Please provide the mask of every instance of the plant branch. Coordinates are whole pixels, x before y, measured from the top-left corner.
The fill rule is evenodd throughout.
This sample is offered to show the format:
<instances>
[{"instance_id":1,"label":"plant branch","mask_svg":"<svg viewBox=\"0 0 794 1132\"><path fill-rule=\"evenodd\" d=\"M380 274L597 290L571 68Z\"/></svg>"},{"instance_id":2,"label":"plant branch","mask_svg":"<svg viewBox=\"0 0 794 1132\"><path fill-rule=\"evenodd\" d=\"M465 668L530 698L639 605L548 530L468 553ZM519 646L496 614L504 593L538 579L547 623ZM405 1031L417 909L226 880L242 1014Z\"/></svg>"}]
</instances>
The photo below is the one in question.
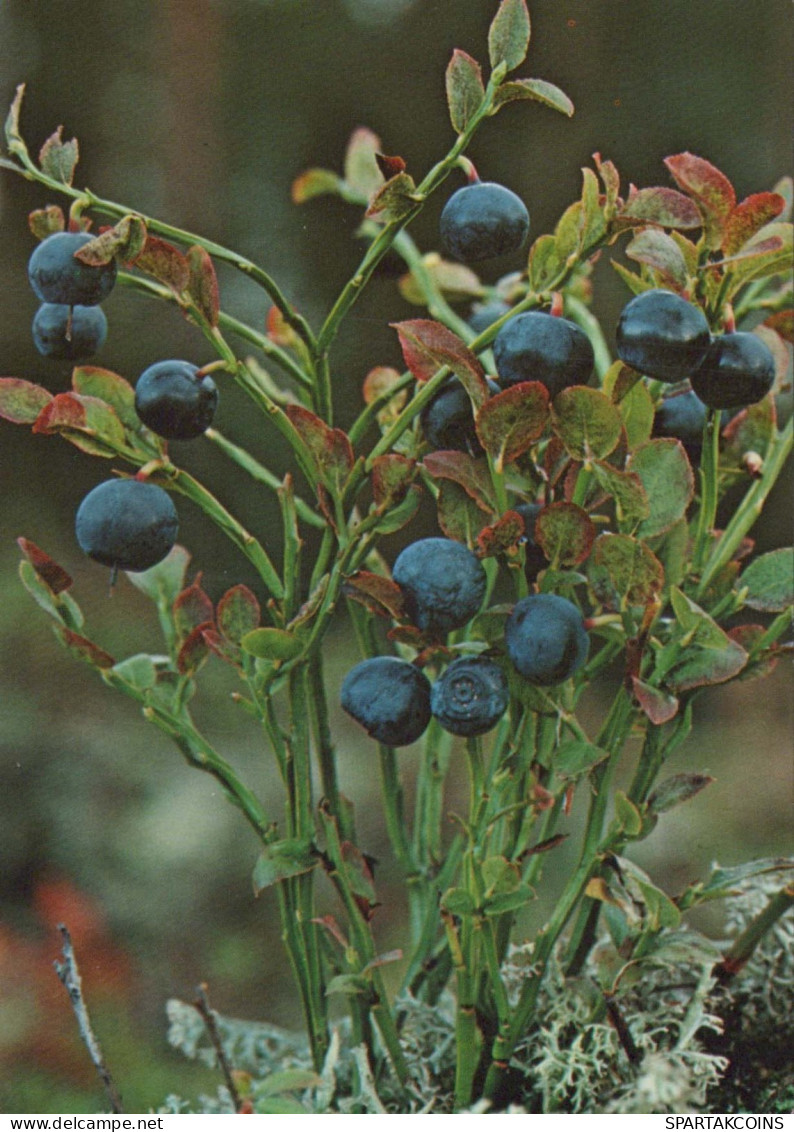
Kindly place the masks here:
<instances>
[{"instance_id":1,"label":"plant branch","mask_svg":"<svg viewBox=\"0 0 794 1132\"><path fill-rule=\"evenodd\" d=\"M211 1008L208 999L208 988L206 983L201 983L196 989L196 998L193 1004L203 1021L224 1077L227 1088L231 1096L236 1112L240 1113L242 1106L242 1101L237 1088L231 1068L228 1061L217 1025L215 1013Z\"/></svg>"}]
</instances>

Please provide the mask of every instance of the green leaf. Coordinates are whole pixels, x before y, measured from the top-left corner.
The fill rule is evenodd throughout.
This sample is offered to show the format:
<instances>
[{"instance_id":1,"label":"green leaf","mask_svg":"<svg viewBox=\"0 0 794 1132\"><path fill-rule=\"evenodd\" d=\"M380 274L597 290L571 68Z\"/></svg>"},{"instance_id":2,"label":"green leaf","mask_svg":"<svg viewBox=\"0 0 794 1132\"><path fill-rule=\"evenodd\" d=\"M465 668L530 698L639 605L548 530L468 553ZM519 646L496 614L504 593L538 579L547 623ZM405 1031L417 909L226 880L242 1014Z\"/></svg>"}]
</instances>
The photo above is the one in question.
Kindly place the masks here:
<instances>
[{"instance_id":1,"label":"green leaf","mask_svg":"<svg viewBox=\"0 0 794 1132\"><path fill-rule=\"evenodd\" d=\"M306 447L312 459L316 476L333 494L338 494L354 463L352 446L346 433L340 429L332 428L318 416L300 405L286 405L285 413Z\"/></svg>"},{"instance_id":2,"label":"green leaf","mask_svg":"<svg viewBox=\"0 0 794 1132\"><path fill-rule=\"evenodd\" d=\"M574 113L574 104L564 91L552 83L541 79L529 78L509 81L501 84L495 93L493 114L497 112L500 108L510 102L528 100L535 101L564 114L570 118Z\"/></svg>"},{"instance_id":3,"label":"green leaf","mask_svg":"<svg viewBox=\"0 0 794 1132\"><path fill-rule=\"evenodd\" d=\"M646 492L639 477L634 473L621 471L606 463L597 461L592 463L592 471L601 488L614 499L618 523L632 529L640 519L647 518L650 513L650 507Z\"/></svg>"},{"instance_id":4,"label":"green leaf","mask_svg":"<svg viewBox=\"0 0 794 1132\"><path fill-rule=\"evenodd\" d=\"M321 1077L310 1070L298 1068L292 1068L271 1073L257 1084L256 1091L257 1096L273 1096L296 1090L303 1091L321 1086L323 1082Z\"/></svg>"},{"instance_id":5,"label":"green leaf","mask_svg":"<svg viewBox=\"0 0 794 1132\"><path fill-rule=\"evenodd\" d=\"M631 452L651 438L654 415L654 402L647 385L636 372L627 367L623 363L617 362L605 373L603 381L603 390L618 406L625 427L628 447Z\"/></svg>"},{"instance_id":6,"label":"green leaf","mask_svg":"<svg viewBox=\"0 0 794 1132\"><path fill-rule=\"evenodd\" d=\"M609 756L609 752L591 743L579 740L571 740L558 747L552 757L552 766L556 775L563 779L575 779L589 772Z\"/></svg>"},{"instance_id":7,"label":"green leaf","mask_svg":"<svg viewBox=\"0 0 794 1132\"><path fill-rule=\"evenodd\" d=\"M740 585L748 590L744 603L751 608L767 612L781 612L794 604L794 548L781 548L762 555L751 562L741 576Z\"/></svg>"},{"instance_id":8,"label":"green leaf","mask_svg":"<svg viewBox=\"0 0 794 1132\"><path fill-rule=\"evenodd\" d=\"M255 629L245 634L239 642L242 648L250 654L260 659L275 661L287 661L299 655L303 648L303 642L295 634L279 628L264 627Z\"/></svg>"},{"instance_id":9,"label":"green leaf","mask_svg":"<svg viewBox=\"0 0 794 1132\"><path fill-rule=\"evenodd\" d=\"M406 493L416 474L416 462L398 453L387 453L373 459L371 479L374 501L377 508L384 511L399 504L405 497Z\"/></svg>"},{"instance_id":10,"label":"green leaf","mask_svg":"<svg viewBox=\"0 0 794 1132\"><path fill-rule=\"evenodd\" d=\"M489 28L488 38L489 58L493 70L502 64L508 72L517 68L526 58L531 32L530 18L525 0L501 0L496 14Z\"/></svg>"},{"instance_id":11,"label":"green leaf","mask_svg":"<svg viewBox=\"0 0 794 1132\"><path fill-rule=\"evenodd\" d=\"M33 424L47 405L53 400L53 395L42 387L26 380L12 377L0 377L0 417L16 424Z\"/></svg>"},{"instance_id":12,"label":"green leaf","mask_svg":"<svg viewBox=\"0 0 794 1132\"><path fill-rule=\"evenodd\" d=\"M483 908L484 914L489 917L494 917L515 911L535 899L535 891L527 885L520 885L512 891L495 895L485 900Z\"/></svg>"},{"instance_id":13,"label":"green leaf","mask_svg":"<svg viewBox=\"0 0 794 1132\"><path fill-rule=\"evenodd\" d=\"M20 133L19 120L26 85L22 83L18 85L5 122L5 136L8 148L10 154L27 154L27 148Z\"/></svg>"},{"instance_id":14,"label":"green leaf","mask_svg":"<svg viewBox=\"0 0 794 1132\"><path fill-rule=\"evenodd\" d=\"M124 426L135 432L140 428L141 423L135 410L135 390L123 377L111 371L96 366L78 366L72 371L72 389L77 393L104 401L113 409Z\"/></svg>"},{"instance_id":15,"label":"green leaf","mask_svg":"<svg viewBox=\"0 0 794 1132\"><path fill-rule=\"evenodd\" d=\"M184 589L186 572L192 555L185 548L177 544L161 562L147 570L139 572L130 572L127 576L134 586L156 603L170 610L180 592Z\"/></svg>"},{"instance_id":16,"label":"green leaf","mask_svg":"<svg viewBox=\"0 0 794 1132\"><path fill-rule=\"evenodd\" d=\"M460 916L466 916L473 915L476 910L476 906L472 897L466 889L460 888L450 888L441 896L441 905L442 909L453 915Z\"/></svg>"},{"instance_id":17,"label":"green leaf","mask_svg":"<svg viewBox=\"0 0 794 1132\"><path fill-rule=\"evenodd\" d=\"M722 683L737 675L745 667L748 657L746 650L726 636L726 645L722 648L702 648L696 647L689 650L683 661L676 666L665 678L665 684L675 694L690 690L694 688Z\"/></svg>"},{"instance_id":18,"label":"green leaf","mask_svg":"<svg viewBox=\"0 0 794 1132\"><path fill-rule=\"evenodd\" d=\"M260 605L254 593L245 584L238 584L227 591L218 602L216 614L217 627L226 639L238 645L246 634L255 630L259 625L261 616Z\"/></svg>"},{"instance_id":19,"label":"green leaf","mask_svg":"<svg viewBox=\"0 0 794 1132\"><path fill-rule=\"evenodd\" d=\"M630 271L622 264L615 260L610 260L611 265L626 285L634 295L639 294L654 288L654 284L652 280L643 278Z\"/></svg>"},{"instance_id":20,"label":"green leaf","mask_svg":"<svg viewBox=\"0 0 794 1132\"><path fill-rule=\"evenodd\" d=\"M440 529L449 538L462 543L472 549L476 547L479 534L488 523L487 515L468 491L457 482L447 479L440 484L437 500L437 516Z\"/></svg>"},{"instance_id":21,"label":"green leaf","mask_svg":"<svg viewBox=\"0 0 794 1132\"><path fill-rule=\"evenodd\" d=\"M497 472L501 473L505 464L510 463L526 452L543 433L549 413L549 397L547 387L539 382L520 383L492 396L481 405L476 416L476 431L482 445L494 461Z\"/></svg>"},{"instance_id":22,"label":"green leaf","mask_svg":"<svg viewBox=\"0 0 794 1132\"><path fill-rule=\"evenodd\" d=\"M654 224L666 228L689 230L702 227L702 218L699 210L690 198L675 190L665 187L651 187L632 192L618 216L619 221Z\"/></svg>"},{"instance_id":23,"label":"green leaf","mask_svg":"<svg viewBox=\"0 0 794 1132\"><path fill-rule=\"evenodd\" d=\"M445 77L447 101L453 129L459 134L463 133L482 102L485 92L479 63L464 51L455 48L447 68Z\"/></svg>"},{"instance_id":24,"label":"green leaf","mask_svg":"<svg viewBox=\"0 0 794 1132\"><path fill-rule=\"evenodd\" d=\"M584 386L576 385L562 390L554 400L552 408L552 427L571 456L578 460L601 459L610 454L618 444L621 435L622 421L619 410L603 392Z\"/></svg>"},{"instance_id":25,"label":"green leaf","mask_svg":"<svg viewBox=\"0 0 794 1132\"><path fill-rule=\"evenodd\" d=\"M694 476L682 443L672 438L656 438L636 449L629 458L627 469L639 476L647 495L650 509L650 515L640 523L637 533L640 538L649 538L665 533L685 514L694 493Z\"/></svg>"},{"instance_id":26,"label":"green leaf","mask_svg":"<svg viewBox=\"0 0 794 1132\"><path fill-rule=\"evenodd\" d=\"M370 986L366 978L360 975L349 973L333 976L328 983L325 992L327 996L342 994L349 996L361 996L369 993Z\"/></svg>"},{"instance_id":27,"label":"green leaf","mask_svg":"<svg viewBox=\"0 0 794 1132\"><path fill-rule=\"evenodd\" d=\"M32 234L38 239L42 241L52 234L66 230L66 223L63 211L58 205L49 205L42 209L31 211L28 216L28 224Z\"/></svg>"},{"instance_id":28,"label":"green leaf","mask_svg":"<svg viewBox=\"0 0 794 1132\"><path fill-rule=\"evenodd\" d=\"M400 503L393 505L386 511L378 522L378 530L380 534L388 534L396 532L410 523L421 505L423 494L418 485L411 484Z\"/></svg>"},{"instance_id":29,"label":"green leaf","mask_svg":"<svg viewBox=\"0 0 794 1132\"><path fill-rule=\"evenodd\" d=\"M689 800L714 782L714 778L708 775L692 773L682 773L670 777L658 785L648 799L648 807L650 811L658 814L669 810Z\"/></svg>"},{"instance_id":30,"label":"green leaf","mask_svg":"<svg viewBox=\"0 0 794 1132\"><path fill-rule=\"evenodd\" d=\"M664 583L664 571L660 562L644 543L627 535L604 533L596 540L593 556L594 565L604 570L608 576L616 592L628 605L645 606L662 590Z\"/></svg>"},{"instance_id":31,"label":"green leaf","mask_svg":"<svg viewBox=\"0 0 794 1132\"><path fill-rule=\"evenodd\" d=\"M381 142L379 137L366 127L360 127L353 132L348 144L344 161L344 178L346 183L367 200L383 183L384 178L377 164L376 154L381 151Z\"/></svg>"},{"instance_id":32,"label":"green leaf","mask_svg":"<svg viewBox=\"0 0 794 1132\"><path fill-rule=\"evenodd\" d=\"M550 289L565 268L565 259L558 254L557 243L553 235L547 234L539 237L534 241L529 254L529 272L530 284L533 291L542 292Z\"/></svg>"},{"instance_id":33,"label":"green leaf","mask_svg":"<svg viewBox=\"0 0 794 1132\"><path fill-rule=\"evenodd\" d=\"M486 858L482 863L481 870L482 880L486 890L486 898L503 893L513 893L520 885L520 868L513 862L509 861L504 856L494 855Z\"/></svg>"},{"instance_id":34,"label":"green leaf","mask_svg":"<svg viewBox=\"0 0 794 1132\"><path fill-rule=\"evenodd\" d=\"M366 213L367 218L385 222L400 221L415 210L421 199L417 194L415 180L405 170L397 173L382 185L372 197Z\"/></svg>"},{"instance_id":35,"label":"green leaf","mask_svg":"<svg viewBox=\"0 0 794 1132\"><path fill-rule=\"evenodd\" d=\"M692 886L698 895L697 903L738 894L744 882L758 876L777 872L790 873L794 870L794 860L783 858L766 858L743 863L737 866L725 868L718 867L714 869L705 883Z\"/></svg>"},{"instance_id":36,"label":"green leaf","mask_svg":"<svg viewBox=\"0 0 794 1132\"><path fill-rule=\"evenodd\" d=\"M687 268L682 252L675 240L665 232L650 227L638 233L626 247L625 254L630 258L651 268L659 285L668 287L679 292L685 291L689 284Z\"/></svg>"},{"instance_id":37,"label":"green leaf","mask_svg":"<svg viewBox=\"0 0 794 1132\"><path fill-rule=\"evenodd\" d=\"M684 633L691 636L692 641L702 648L722 649L726 647L728 639L726 634L708 614L677 587L673 586L670 591L670 599L676 618Z\"/></svg>"},{"instance_id":38,"label":"green leaf","mask_svg":"<svg viewBox=\"0 0 794 1132\"><path fill-rule=\"evenodd\" d=\"M313 869L319 861L309 841L293 838L273 842L266 847L255 864L252 878L255 896L259 894L262 890L288 878L300 875Z\"/></svg>"},{"instance_id":39,"label":"green leaf","mask_svg":"<svg viewBox=\"0 0 794 1132\"><path fill-rule=\"evenodd\" d=\"M554 568L561 566L575 566L585 561L589 555L596 533L596 528L585 511L576 504L561 501L546 506L538 513L535 523L534 538Z\"/></svg>"},{"instance_id":40,"label":"green leaf","mask_svg":"<svg viewBox=\"0 0 794 1132\"><path fill-rule=\"evenodd\" d=\"M305 171L294 180L291 187L291 198L294 204L301 204L315 197L326 194L338 195L342 183L341 178L332 171L320 168L312 168Z\"/></svg>"},{"instance_id":41,"label":"green leaf","mask_svg":"<svg viewBox=\"0 0 794 1132\"><path fill-rule=\"evenodd\" d=\"M112 672L134 688L142 691L153 687L157 681L157 671L150 654L141 653L129 657L113 666Z\"/></svg>"},{"instance_id":42,"label":"green leaf","mask_svg":"<svg viewBox=\"0 0 794 1132\"><path fill-rule=\"evenodd\" d=\"M23 559L19 565L19 574L22 584L34 600L48 615L61 624L65 624L64 616L61 607L61 600L38 573L30 561Z\"/></svg>"},{"instance_id":43,"label":"green leaf","mask_svg":"<svg viewBox=\"0 0 794 1132\"><path fill-rule=\"evenodd\" d=\"M59 433L79 448L92 454L111 457L124 448L126 439L124 427L112 407L100 398L74 393L61 393L46 404L33 425L32 432L48 434Z\"/></svg>"},{"instance_id":44,"label":"green leaf","mask_svg":"<svg viewBox=\"0 0 794 1132\"><path fill-rule=\"evenodd\" d=\"M730 264L731 295L751 280L790 272L794 229L791 223L783 222L774 222L767 225L743 246L741 250L732 257L722 262Z\"/></svg>"},{"instance_id":45,"label":"green leaf","mask_svg":"<svg viewBox=\"0 0 794 1132\"><path fill-rule=\"evenodd\" d=\"M435 286L452 302L481 298L484 293L484 287L476 273L466 265L442 259L437 253L428 253L423 259L423 270L430 278ZM406 301L419 306L428 307L428 299L418 275L411 271L398 278L398 288L401 295Z\"/></svg>"},{"instance_id":46,"label":"green leaf","mask_svg":"<svg viewBox=\"0 0 794 1132\"><path fill-rule=\"evenodd\" d=\"M644 952L642 960L678 968L682 965L700 967L711 967L723 956L720 948L711 940L697 932L685 931L677 931L662 934L652 941L650 948Z\"/></svg>"},{"instance_id":47,"label":"green leaf","mask_svg":"<svg viewBox=\"0 0 794 1132\"><path fill-rule=\"evenodd\" d=\"M39 160L42 172L52 179L66 185L72 185L75 168L79 158L79 149L77 139L73 138L66 142L62 141L63 127L59 126L55 132L44 142L39 155Z\"/></svg>"},{"instance_id":48,"label":"green leaf","mask_svg":"<svg viewBox=\"0 0 794 1132\"><path fill-rule=\"evenodd\" d=\"M146 229L143 220L138 216L131 214L121 218L116 225L102 232L76 251L75 258L90 266L104 266L117 257L124 261L130 261L136 258L145 247L146 237Z\"/></svg>"},{"instance_id":49,"label":"green leaf","mask_svg":"<svg viewBox=\"0 0 794 1132\"><path fill-rule=\"evenodd\" d=\"M635 898L639 897L645 906L649 922L648 926L653 932L664 928L673 929L677 928L681 921L681 912L674 902L660 889L654 885L646 873L631 861L623 857L615 857L618 869L628 892Z\"/></svg>"},{"instance_id":50,"label":"green leaf","mask_svg":"<svg viewBox=\"0 0 794 1132\"><path fill-rule=\"evenodd\" d=\"M628 837L635 837L642 831L642 817L637 807L622 790L617 790L614 797L615 815L621 829Z\"/></svg>"}]
</instances>

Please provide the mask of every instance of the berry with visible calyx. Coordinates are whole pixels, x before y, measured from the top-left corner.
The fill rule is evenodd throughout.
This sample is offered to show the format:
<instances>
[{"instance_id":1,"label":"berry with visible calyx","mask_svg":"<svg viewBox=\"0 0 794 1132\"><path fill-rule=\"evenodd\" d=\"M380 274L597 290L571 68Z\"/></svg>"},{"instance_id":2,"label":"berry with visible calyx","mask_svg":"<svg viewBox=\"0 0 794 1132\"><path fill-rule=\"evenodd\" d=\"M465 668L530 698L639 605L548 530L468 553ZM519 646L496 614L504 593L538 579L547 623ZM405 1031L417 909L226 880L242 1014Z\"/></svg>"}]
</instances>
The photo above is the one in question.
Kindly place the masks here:
<instances>
[{"instance_id":1,"label":"berry with visible calyx","mask_svg":"<svg viewBox=\"0 0 794 1132\"><path fill-rule=\"evenodd\" d=\"M714 339L700 367L691 377L691 384L699 398L711 408L728 409L739 408L760 401L773 387L775 376L775 363L773 355L765 343L755 334L741 331L723 335Z\"/></svg>"},{"instance_id":2,"label":"berry with visible calyx","mask_svg":"<svg viewBox=\"0 0 794 1132\"><path fill-rule=\"evenodd\" d=\"M535 539L535 525L538 514L542 509L542 505L537 503L525 503L512 506L511 509L520 515L524 522L525 532L519 541L524 545L525 557L525 574L529 582L533 583L539 574L548 564L548 559Z\"/></svg>"},{"instance_id":3,"label":"berry with visible calyx","mask_svg":"<svg viewBox=\"0 0 794 1132\"><path fill-rule=\"evenodd\" d=\"M105 341L107 332L107 319L100 306L71 306L64 304L43 303L37 311L32 324L33 343L38 352L45 357L75 361L91 357L101 348Z\"/></svg>"},{"instance_id":4,"label":"berry with visible calyx","mask_svg":"<svg viewBox=\"0 0 794 1132\"><path fill-rule=\"evenodd\" d=\"M502 185L490 182L476 181L457 190L448 200L441 214L440 225L441 242L445 251L456 259L467 263L474 262L518 251L526 241L529 229L529 214L522 200L514 193Z\"/></svg>"},{"instance_id":5,"label":"berry with visible calyx","mask_svg":"<svg viewBox=\"0 0 794 1132\"><path fill-rule=\"evenodd\" d=\"M422 671L409 662L393 657L376 657L359 662L346 675L341 688L341 705L374 739L387 746L396 747L411 744L421 737L431 719L430 683Z\"/></svg>"},{"instance_id":6,"label":"berry with visible calyx","mask_svg":"<svg viewBox=\"0 0 794 1132\"><path fill-rule=\"evenodd\" d=\"M420 417L420 422L424 436L434 449L463 451L473 455L482 454L482 448L477 437L471 399L459 379L452 376L441 388L436 395L425 407ZM499 385L487 378L490 395L500 392Z\"/></svg>"},{"instance_id":7,"label":"berry with visible calyx","mask_svg":"<svg viewBox=\"0 0 794 1132\"><path fill-rule=\"evenodd\" d=\"M165 558L175 544L178 531L178 517L170 496L157 485L132 479L106 481L97 486L84 498L77 511L75 529L77 540L82 550L90 557L106 566L136 572L147 570Z\"/></svg>"},{"instance_id":8,"label":"berry with visible calyx","mask_svg":"<svg viewBox=\"0 0 794 1132\"><path fill-rule=\"evenodd\" d=\"M567 319L543 312L532 311L517 314L500 329L493 342L493 349L498 381L502 388L527 381L538 381L545 384L552 399L563 389L572 385L586 384L589 380L594 366L594 351L589 339L579 326Z\"/></svg>"},{"instance_id":9,"label":"berry with visible calyx","mask_svg":"<svg viewBox=\"0 0 794 1132\"><path fill-rule=\"evenodd\" d=\"M517 671L529 681L542 686L555 685L568 679L586 662L589 648L589 640L581 613L571 601L558 595L542 593L523 598L515 606L506 624L505 641L508 654Z\"/></svg>"},{"instance_id":10,"label":"berry with visible calyx","mask_svg":"<svg viewBox=\"0 0 794 1132\"><path fill-rule=\"evenodd\" d=\"M437 634L444 633L464 625L478 612L486 591L486 573L479 559L463 544L442 538L426 538L412 543L400 553L394 564L393 579L403 591L407 611L413 622L421 630Z\"/></svg>"},{"instance_id":11,"label":"berry with visible calyx","mask_svg":"<svg viewBox=\"0 0 794 1132\"><path fill-rule=\"evenodd\" d=\"M511 310L510 305L501 300L494 300L484 304L478 304L473 307L468 319L468 324L478 335L482 333Z\"/></svg>"},{"instance_id":12,"label":"berry with visible calyx","mask_svg":"<svg viewBox=\"0 0 794 1132\"><path fill-rule=\"evenodd\" d=\"M95 238L84 232L58 232L52 234L40 243L31 255L28 266L29 281L38 298L43 302L73 306L93 306L103 301L112 290L116 280L117 268L114 260L102 265L94 266L84 263L75 257L75 252Z\"/></svg>"},{"instance_id":13,"label":"berry with visible calyx","mask_svg":"<svg viewBox=\"0 0 794 1132\"><path fill-rule=\"evenodd\" d=\"M168 360L153 365L146 369L137 381L135 392L135 409L142 422L156 434L167 439L193 439L204 433L211 424L218 404L218 389L212 378L200 372L198 367L186 361Z\"/></svg>"},{"instance_id":14,"label":"berry with visible calyx","mask_svg":"<svg viewBox=\"0 0 794 1132\"><path fill-rule=\"evenodd\" d=\"M663 382L672 383L691 377L703 361L711 341L709 327L704 314L699 308L672 291L653 289L639 294L629 301L621 313L616 332L617 355L622 361L638 371Z\"/></svg>"},{"instance_id":15,"label":"berry with visible calyx","mask_svg":"<svg viewBox=\"0 0 794 1132\"><path fill-rule=\"evenodd\" d=\"M472 737L483 734L495 726L507 708L509 700L508 683L501 668L495 662L485 657L477 656L456 658L447 668L443 674L432 686L431 699L431 711L444 729L458 736Z\"/></svg>"}]
</instances>

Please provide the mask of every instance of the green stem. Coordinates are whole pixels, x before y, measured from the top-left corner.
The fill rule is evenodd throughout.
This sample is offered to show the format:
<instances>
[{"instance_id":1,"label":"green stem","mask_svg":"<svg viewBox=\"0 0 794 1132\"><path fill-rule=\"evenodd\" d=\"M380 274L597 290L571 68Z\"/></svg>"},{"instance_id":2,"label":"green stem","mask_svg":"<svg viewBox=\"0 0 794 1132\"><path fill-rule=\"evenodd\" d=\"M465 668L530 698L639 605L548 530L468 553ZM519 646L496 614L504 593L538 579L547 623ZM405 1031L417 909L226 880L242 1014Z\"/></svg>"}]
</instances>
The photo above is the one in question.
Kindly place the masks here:
<instances>
[{"instance_id":1,"label":"green stem","mask_svg":"<svg viewBox=\"0 0 794 1132\"><path fill-rule=\"evenodd\" d=\"M701 570L709 549L709 545L716 522L716 516L719 499L719 447L721 411L709 408L704 426L702 453L700 467L700 507L698 513L692 564L695 573Z\"/></svg>"},{"instance_id":2,"label":"green stem","mask_svg":"<svg viewBox=\"0 0 794 1132\"><path fill-rule=\"evenodd\" d=\"M609 347L600 324L587 305L573 295L567 294L564 297L565 313L584 330L592 345L595 357L595 369L600 381L603 381L604 376L613 363Z\"/></svg>"},{"instance_id":3,"label":"green stem","mask_svg":"<svg viewBox=\"0 0 794 1132\"><path fill-rule=\"evenodd\" d=\"M781 916L787 913L794 905L794 886L789 886L774 895L766 906L748 925L736 939L715 968L715 972L720 982L727 982L742 970L759 944Z\"/></svg>"}]
</instances>

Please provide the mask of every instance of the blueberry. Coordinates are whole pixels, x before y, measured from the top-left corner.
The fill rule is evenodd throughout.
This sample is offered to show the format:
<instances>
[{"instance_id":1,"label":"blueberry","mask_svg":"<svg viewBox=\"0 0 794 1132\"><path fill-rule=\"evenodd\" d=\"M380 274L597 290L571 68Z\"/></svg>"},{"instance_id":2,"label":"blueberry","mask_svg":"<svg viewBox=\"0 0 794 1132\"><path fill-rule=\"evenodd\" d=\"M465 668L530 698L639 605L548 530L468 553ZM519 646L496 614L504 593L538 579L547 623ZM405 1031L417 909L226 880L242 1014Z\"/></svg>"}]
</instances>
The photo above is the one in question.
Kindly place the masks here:
<instances>
[{"instance_id":1,"label":"blueberry","mask_svg":"<svg viewBox=\"0 0 794 1132\"><path fill-rule=\"evenodd\" d=\"M440 232L442 245L446 253L463 262L470 263L518 251L526 240L529 228L529 214L522 200L508 188L495 183L478 181L457 190L447 201L440 218Z\"/></svg>"},{"instance_id":2,"label":"blueberry","mask_svg":"<svg viewBox=\"0 0 794 1132\"><path fill-rule=\"evenodd\" d=\"M674 292L654 289L641 293L630 300L621 313L616 332L617 354L622 361L640 372L664 382L673 383L690 377L703 360L710 343L709 327L703 312Z\"/></svg>"},{"instance_id":3,"label":"blueberry","mask_svg":"<svg viewBox=\"0 0 794 1132\"><path fill-rule=\"evenodd\" d=\"M483 734L495 726L507 708L509 697L507 681L501 668L490 659L479 657L462 657L453 661L431 688L431 711L444 729L456 735L470 737Z\"/></svg>"},{"instance_id":4,"label":"blueberry","mask_svg":"<svg viewBox=\"0 0 794 1132\"><path fill-rule=\"evenodd\" d=\"M542 509L542 505L537 503L526 503L512 506L511 509L520 515L524 521L525 533L521 540L525 548L525 572L528 582L533 583L542 569L548 565L548 561L544 553L535 540L535 524L537 516Z\"/></svg>"},{"instance_id":5,"label":"blueberry","mask_svg":"<svg viewBox=\"0 0 794 1132\"><path fill-rule=\"evenodd\" d=\"M74 253L94 238L86 232L59 232L50 235L38 245L31 255L28 266L29 281L38 298L45 303L92 306L102 302L110 293L115 283L117 270L115 260L100 266L87 265L75 258Z\"/></svg>"},{"instance_id":6,"label":"blueberry","mask_svg":"<svg viewBox=\"0 0 794 1132\"><path fill-rule=\"evenodd\" d=\"M754 334L746 332L734 332L714 339L699 369L692 375L691 382L693 388L702 401L711 408L729 409L738 408L760 401L773 387L775 376L775 362L772 353L763 341Z\"/></svg>"},{"instance_id":7,"label":"blueberry","mask_svg":"<svg viewBox=\"0 0 794 1132\"><path fill-rule=\"evenodd\" d=\"M468 324L478 335L482 333L511 310L510 305L500 300L494 300L484 304L478 304L473 307L468 319Z\"/></svg>"},{"instance_id":8,"label":"blueberry","mask_svg":"<svg viewBox=\"0 0 794 1132\"><path fill-rule=\"evenodd\" d=\"M458 378L452 377L441 388L432 400L425 406L420 418L421 427L427 441L434 449L462 451L474 455L482 454L482 449L476 433L472 403L468 394ZM500 391L496 383L488 379L488 385L491 395Z\"/></svg>"},{"instance_id":9,"label":"blueberry","mask_svg":"<svg viewBox=\"0 0 794 1132\"><path fill-rule=\"evenodd\" d=\"M656 409L653 424L653 436L680 439L692 463L699 462L702 449L702 436L708 408L691 389L666 395Z\"/></svg>"},{"instance_id":10,"label":"blueberry","mask_svg":"<svg viewBox=\"0 0 794 1132\"><path fill-rule=\"evenodd\" d=\"M517 671L532 683L544 686L554 685L566 680L585 663L588 654L589 640L580 611L572 602L558 595L543 593L523 598L515 606L506 624L505 639L508 654Z\"/></svg>"},{"instance_id":11,"label":"blueberry","mask_svg":"<svg viewBox=\"0 0 794 1132\"><path fill-rule=\"evenodd\" d=\"M209 375L200 375L198 367L186 361L168 360L153 365L146 369L137 381L135 393L135 406L137 414L144 424L159 436L169 439L192 439L199 436L211 425L218 402L218 387Z\"/></svg>"},{"instance_id":12,"label":"blueberry","mask_svg":"<svg viewBox=\"0 0 794 1132\"><path fill-rule=\"evenodd\" d=\"M393 657L376 657L359 662L346 675L341 688L341 705L375 740L391 747L403 746L415 742L424 732L430 720L430 683L422 671L409 662Z\"/></svg>"},{"instance_id":13,"label":"blueberry","mask_svg":"<svg viewBox=\"0 0 794 1132\"><path fill-rule=\"evenodd\" d=\"M105 481L95 488L84 498L77 511L75 528L77 540L82 550L93 559L107 566L136 572L146 570L161 561L173 547L177 536L178 520L175 508L168 493L154 484L130 479Z\"/></svg>"},{"instance_id":14,"label":"blueberry","mask_svg":"<svg viewBox=\"0 0 794 1132\"><path fill-rule=\"evenodd\" d=\"M443 633L465 625L479 609L486 592L486 575L482 564L465 545L443 538L426 538L411 544L400 553L393 567L393 578L403 591L407 611L419 629L435 633Z\"/></svg>"},{"instance_id":15,"label":"blueberry","mask_svg":"<svg viewBox=\"0 0 794 1132\"><path fill-rule=\"evenodd\" d=\"M569 385L587 384L592 373L594 362L594 353L589 339L579 326L569 320L542 312L532 311L516 315L501 328L493 342L493 351L499 383L503 388L522 382L539 381L547 387L552 398Z\"/></svg>"},{"instance_id":16,"label":"blueberry","mask_svg":"<svg viewBox=\"0 0 794 1132\"><path fill-rule=\"evenodd\" d=\"M43 303L39 308L32 323L32 331L34 344L39 353L46 357L76 361L91 357L101 348L105 341L107 332L107 319L100 306L71 306L64 304Z\"/></svg>"}]
</instances>

